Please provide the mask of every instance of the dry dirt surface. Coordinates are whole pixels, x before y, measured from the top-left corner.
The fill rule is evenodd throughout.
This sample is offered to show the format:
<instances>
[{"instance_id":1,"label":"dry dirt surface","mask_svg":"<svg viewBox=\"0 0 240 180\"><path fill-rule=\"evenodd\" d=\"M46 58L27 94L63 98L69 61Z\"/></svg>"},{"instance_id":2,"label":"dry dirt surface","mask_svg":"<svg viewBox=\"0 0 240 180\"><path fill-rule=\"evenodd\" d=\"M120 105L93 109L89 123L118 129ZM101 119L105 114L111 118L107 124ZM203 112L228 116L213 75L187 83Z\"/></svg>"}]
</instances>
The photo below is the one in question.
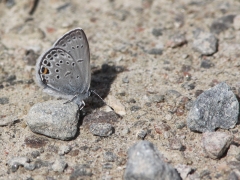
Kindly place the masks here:
<instances>
[{"instance_id":1,"label":"dry dirt surface","mask_svg":"<svg viewBox=\"0 0 240 180\"><path fill-rule=\"evenodd\" d=\"M49 179L74 179L73 174L79 166L86 171L78 179L123 179L126 166L128 149L135 143L144 139L153 143L164 157L166 162L172 166L185 165L191 168L192 179L227 179L239 173L233 166L238 167L240 158L227 153L223 157L214 160L206 156L202 147L202 133L193 132L188 129L186 120L191 102L195 100L200 93L214 86L220 82L226 82L236 95L240 94L239 66L240 44L240 18L235 18L240 12L240 1L234 0L177 0L91 0L83 1L73 0L69 1L61 0L0 0L0 153L0 179ZM26 118L30 109L34 104L55 98L44 93L35 83L35 63L39 55L52 46L54 42L66 32L80 26L85 32L89 42L91 56L92 86L107 101L111 98L116 106L124 107L121 118L113 122L115 132L111 136L105 137L94 136L89 130L86 119L82 118L83 123L79 125L79 133L73 140L65 141L54 139L33 133L26 124ZM193 48L196 33L201 32L213 34L218 40L216 51L207 56ZM95 105L97 97L90 97L82 111L82 117L100 111L103 107ZM28 165L35 164L34 168L21 166L11 167L8 163L16 157L29 161ZM239 125L227 131L233 135L235 140L240 139ZM111 67L110 77L97 75ZM101 77L109 81L106 87L96 81L101 81ZM111 161L106 157L109 153L115 155ZM238 140L234 144L238 153ZM191 179L190 176L183 179Z\"/></svg>"}]
</instances>

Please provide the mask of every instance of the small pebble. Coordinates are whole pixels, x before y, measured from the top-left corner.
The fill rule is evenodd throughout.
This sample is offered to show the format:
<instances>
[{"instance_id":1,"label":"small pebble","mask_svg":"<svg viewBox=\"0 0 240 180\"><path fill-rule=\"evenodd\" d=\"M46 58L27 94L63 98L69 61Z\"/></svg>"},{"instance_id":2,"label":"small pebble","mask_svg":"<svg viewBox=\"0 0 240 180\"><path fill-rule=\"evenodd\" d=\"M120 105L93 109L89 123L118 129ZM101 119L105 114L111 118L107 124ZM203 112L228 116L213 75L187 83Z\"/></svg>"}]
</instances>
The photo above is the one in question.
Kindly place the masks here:
<instances>
[{"instance_id":1,"label":"small pebble","mask_svg":"<svg viewBox=\"0 0 240 180\"><path fill-rule=\"evenodd\" d=\"M107 123L92 123L90 126L90 132L94 135L104 137L109 136L113 133L114 129L114 128L111 124Z\"/></svg>"},{"instance_id":2,"label":"small pebble","mask_svg":"<svg viewBox=\"0 0 240 180\"><path fill-rule=\"evenodd\" d=\"M112 152L109 151L105 152L103 156L104 160L104 161L109 162L114 162L117 158L117 156Z\"/></svg>"},{"instance_id":3,"label":"small pebble","mask_svg":"<svg viewBox=\"0 0 240 180\"><path fill-rule=\"evenodd\" d=\"M64 146L60 146L59 149L58 153L59 155L63 155L69 153L71 150L72 149L71 146L67 145L62 145Z\"/></svg>"},{"instance_id":4,"label":"small pebble","mask_svg":"<svg viewBox=\"0 0 240 180\"><path fill-rule=\"evenodd\" d=\"M160 36L162 36L162 29L160 28L153 28L152 30L152 34L157 37Z\"/></svg>"},{"instance_id":5,"label":"small pebble","mask_svg":"<svg viewBox=\"0 0 240 180\"><path fill-rule=\"evenodd\" d=\"M200 53L202 55L211 55L215 53L216 53L217 49L218 41L216 37L213 34L200 31L195 37L194 41L193 42L193 49Z\"/></svg>"},{"instance_id":6,"label":"small pebble","mask_svg":"<svg viewBox=\"0 0 240 180\"><path fill-rule=\"evenodd\" d=\"M35 158L39 157L40 156L40 152L38 151L33 151L31 154L32 157Z\"/></svg>"},{"instance_id":7,"label":"small pebble","mask_svg":"<svg viewBox=\"0 0 240 180\"><path fill-rule=\"evenodd\" d=\"M52 167L53 171L58 172L60 173L64 171L64 170L67 166L67 163L62 159L58 159L60 158L56 159L57 160L53 163Z\"/></svg>"},{"instance_id":8,"label":"small pebble","mask_svg":"<svg viewBox=\"0 0 240 180\"><path fill-rule=\"evenodd\" d=\"M229 147L233 139L233 136L227 133L223 132L206 132L204 133L203 134L203 139L202 137L203 147L205 152L209 157L213 159L217 159L221 158Z\"/></svg>"},{"instance_id":9,"label":"small pebble","mask_svg":"<svg viewBox=\"0 0 240 180\"><path fill-rule=\"evenodd\" d=\"M170 48L175 48L183 45L187 43L187 41L185 35L186 34L178 34L180 33L176 34L171 37L170 38L170 39L167 44L167 46L172 47Z\"/></svg>"},{"instance_id":10,"label":"small pebble","mask_svg":"<svg viewBox=\"0 0 240 180\"><path fill-rule=\"evenodd\" d=\"M141 131L138 131L136 135L137 135L138 138L143 140L146 136L147 135L147 131L143 130L139 130Z\"/></svg>"},{"instance_id":11,"label":"small pebble","mask_svg":"<svg viewBox=\"0 0 240 180\"><path fill-rule=\"evenodd\" d=\"M84 176L91 177L93 175L92 170L91 170L89 165L85 164L77 166L74 168L74 170L70 176L69 180L84 179ZM85 178L86 180L86 177Z\"/></svg>"}]
</instances>

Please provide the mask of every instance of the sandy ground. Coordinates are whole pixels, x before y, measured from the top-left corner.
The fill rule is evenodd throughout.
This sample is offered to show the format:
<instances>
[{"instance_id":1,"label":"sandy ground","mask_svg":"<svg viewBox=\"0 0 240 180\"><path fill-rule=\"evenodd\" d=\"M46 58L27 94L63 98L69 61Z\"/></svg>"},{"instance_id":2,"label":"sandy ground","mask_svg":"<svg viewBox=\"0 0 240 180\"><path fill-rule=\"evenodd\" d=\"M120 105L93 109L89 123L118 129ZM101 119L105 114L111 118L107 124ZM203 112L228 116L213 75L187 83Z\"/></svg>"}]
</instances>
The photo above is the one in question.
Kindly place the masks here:
<instances>
[{"instance_id":1,"label":"sandy ground","mask_svg":"<svg viewBox=\"0 0 240 180\"><path fill-rule=\"evenodd\" d=\"M188 111L186 105L190 100L195 100L199 90L207 90L219 82L224 81L233 88L237 94L240 87L239 74L239 50L240 31L230 25L230 27L216 36L219 40L219 50L214 55L203 57L192 49L192 43L194 39L194 31L199 28L206 32L210 31L210 27L214 20L229 14L239 14L240 2L232 0L227 1L221 0L204 1L196 0L181 0L177 1L161 0L92 0L84 1L44 0L40 1L32 15L28 14L33 8L34 1L23 0L12 2L0 1L0 115L1 119L0 134L0 179L68 179L76 166L87 164L93 175L86 179L122 179L127 159L127 151L135 142L139 141L137 134L141 131L147 131L145 139L154 143L170 164L174 167L179 164L189 165L201 179L226 179L232 171L228 163L236 160L233 156L227 155L217 161L207 158L202 151L201 142L202 134L191 132L186 126L186 119ZM34 81L36 57L52 46L54 42L66 32L77 27L83 28L88 38L91 54L91 64L93 71L102 70L103 64L124 69L123 71L116 72L109 87L94 87L104 95L115 97L125 108L127 114L114 123L115 132L111 137L103 138L92 135L85 126L80 126L80 133L74 140L68 141L56 140L32 133L25 123L27 112L34 104L55 98L43 93ZM69 165L63 172L56 172L44 166L31 171L21 167L13 173L6 163L14 157L28 157L33 162L39 160L53 164L57 159L62 158ZM178 34L184 34L188 42L181 46L174 48L168 46L172 36ZM170 144L170 139L177 139L184 145L184 150L174 150ZM103 155L108 151L113 152L119 159L114 162L106 162ZM83 112L90 113L99 109L91 105L94 98L85 107ZM168 90L176 90L182 95L177 98L165 95ZM60 148L65 146L71 147L71 151L63 156L58 154ZM202 68L201 63L204 59L212 63L210 68ZM149 53L153 49L162 49L162 54L158 55ZM235 138L239 138L238 126L233 129ZM41 154L36 159L32 155L36 150ZM229 48L224 52L222 47L225 42ZM159 32L159 36L153 35L153 28ZM166 96L164 101L158 100L161 96ZM156 127L163 128L161 132L156 131ZM28 53L30 49L34 50L36 54ZM162 124L169 125L164 129Z\"/></svg>"}]
</instances>

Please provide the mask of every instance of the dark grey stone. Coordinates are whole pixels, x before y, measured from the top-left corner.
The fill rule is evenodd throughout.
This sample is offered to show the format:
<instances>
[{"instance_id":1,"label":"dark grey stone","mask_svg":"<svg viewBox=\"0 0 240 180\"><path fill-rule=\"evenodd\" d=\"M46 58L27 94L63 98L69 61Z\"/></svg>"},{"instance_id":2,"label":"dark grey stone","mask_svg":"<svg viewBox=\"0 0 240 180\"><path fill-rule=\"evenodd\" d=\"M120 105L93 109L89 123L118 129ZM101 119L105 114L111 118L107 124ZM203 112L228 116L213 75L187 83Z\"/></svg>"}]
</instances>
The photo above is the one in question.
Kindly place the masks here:
<instances>
[{"instance_id":1,"label":"dark grey stone","mask_svg":"<svg viewBox=\"0 0 240 180\"><path fill-rule=\"evenodd\" d=\"M31 156L34 158L38 158L36 157L40 156L40 152L38 151L33 151L31 154Z\"/></svg>"},{"instance_id":2,"label":"dark grey stone","mask_svg":"<svg viewBox=\"0 0 240 180\"><path fill-rule=\"evenodd\" d=\"M65 100L58 101L56 100L54 101L49 101L41 103L35 104L30 110L28 114L27 121L27 123L30 129L35 133L43 134L43 135L54 138L62 140L68 140L74 138L77 132L77 126L79 118L79 110L78 106L74 103L64 103L67 101Z\"/></svg>"},{"instance_id":3,"label":"dark grey stone","mask_svg":"<svg viewBox=\"0 0 240 180\"><path fill-rule=\"evenodd\" d=\"M103 163L103 168L106 169L112 169L113 168L113 164L109 163L105 163L104 165Z\"/></svg>"},{"instance_id":4,"label":"dark grey stone","mask_svg":"<svg viewBox=\"0 0 240 180\"><path fill-rule=\"evenodd\" d=\"M128 153L128 160L125 172L124 177L125 180L154 180L158 179L171 180L180 180L181 178L177 171L170 165L165 163L156 147L150 142L148 141L140 141L132 146L129 150Z\"/></svg>"},{"instance_id":5,"label":"dark grey stone","mask_svg":"<svg viewBox=\"0 0 240 180\"><path fill-rule=\"evenodd\" d=\"M103 157L106 162L114 162L117 158L117 156L112 152L109 151L105 152Z\"/></svg>"},{"instance_id":6,"label":"dark grey stone","mask_svg":"<svg viewBox=\"0 0 240 180\"><path fill-rule=\"evenodd\" d=\"M203 68L208 69L214 66L214 64L209 60L202 60L201 62L201 66L200 64L201 68Z\"/></svg>"},{"instance_id":7,"label":"dark grey stone","mask_svg":"<svg viewBox=\"0 0 240 180\"><path fill-rule=\"evenodd\" d=\"M0 100L0 104L5 105L3 104L8 104L9 102L9 98L7 97L1 97Z\"/></svg>"},{"instance_id":8,"label":"dark grey stone","mask_svg":"<svg viewBox=\"0 0 240 180\"><path fill-rule=\"evenodd\" d=\"M157 55L161 55L163 50L160 48L153 48L149 50L148 51L149 54Z\"/></svg>"},{"instance_id":9,"label":"dark grey stone","mask_svg":"<svg viewBox=\"0 0 240 180\"><path fill-rule=\"evenodd\" d=\"M90 132L95 135L104 137L109 136L113 133L114 129L112 125L108 123L92 123L90 126Z\"/></svg>"},{"instance_id":10,"label":"dark grey stone","mask_svg":"<svg viewBox=\"0 0 240 180\"><path fill-rule=\"evenodd\" d=\"M217 128L221 128L226 129L233 128L236 124L238 120L239 109L239 105L238 101L236 97L227 84L223 82L208 90L199 95L188 114L187 120L187 124L190 130L204 132L209 131L213 131Z\"/></svg>"},{"instance_id":11,"label":"dark grey stone","mask_svg":"<svg viewBox=\"0 0 240 180\"><path fill-rule=\"evenodd\" d=\"M231 27L233 23L234 17L237 15L227 15L225 16L224 16L213 21L213 23L211 25L210 30L212 33L219 34L224 31Z\"/></svg>"},{"instance_id":12,"label":"dark grey stone","mask_svg":"<svg viewBox=\"0 0 240 180\"><path fill-rule=\"evenodd\" d=\"M157 37L162 35L162 29L160 28L153 28L152 30L152 34Z\"/></svg>"},{"instance_id":13,"label":"dark grey stone","mask_svg":"<svg viewBox=\"0 0 240 180\"><path fill-rule=\"evenodd\" d=\"M137 106L133 106L129 109L134 112L135 112L141 109L141 107Z\"/></svg>"},{"instance_id":14,"label":"dark grey stone","mask_svg":"<svg viewBox=\"0 0 240 180\"><path fill-rule=\"evenodd\" d=\"M88 178L92 176L93 174L91 170L89 165L85 164L81 165L80 165L74 168L74 170L69 179L70 180L74 180L83 179L84 177Z\"/></svg>"}]
</instances>

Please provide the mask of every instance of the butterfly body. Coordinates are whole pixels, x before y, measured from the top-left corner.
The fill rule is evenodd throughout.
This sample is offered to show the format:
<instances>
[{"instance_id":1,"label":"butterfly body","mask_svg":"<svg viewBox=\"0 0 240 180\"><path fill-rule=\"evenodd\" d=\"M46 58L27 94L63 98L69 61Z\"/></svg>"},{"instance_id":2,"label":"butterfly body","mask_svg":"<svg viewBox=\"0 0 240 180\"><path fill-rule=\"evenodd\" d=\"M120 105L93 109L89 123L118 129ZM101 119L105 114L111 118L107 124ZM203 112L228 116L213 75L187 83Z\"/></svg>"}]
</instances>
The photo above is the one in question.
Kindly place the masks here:
<instances>
[{"instance_id":1,"label":"butterfly body","mask_svg":"<svg viewBox=\"0 0 240 180\"><path fill-rule=\"evenodd\" d=\"M44 88L44 92L57 97L61 97L67 99L76 103L81 107L85 105L83 100L90 96L90 90L89 92L91 76L90 69L90 55L88 42L86 36L84 32L81 28L77 28L68 32L55 42L52 48L51 48L40 56L37 62L36 67L36 78L39 85Z\"/></svg>"}]
</instances>

